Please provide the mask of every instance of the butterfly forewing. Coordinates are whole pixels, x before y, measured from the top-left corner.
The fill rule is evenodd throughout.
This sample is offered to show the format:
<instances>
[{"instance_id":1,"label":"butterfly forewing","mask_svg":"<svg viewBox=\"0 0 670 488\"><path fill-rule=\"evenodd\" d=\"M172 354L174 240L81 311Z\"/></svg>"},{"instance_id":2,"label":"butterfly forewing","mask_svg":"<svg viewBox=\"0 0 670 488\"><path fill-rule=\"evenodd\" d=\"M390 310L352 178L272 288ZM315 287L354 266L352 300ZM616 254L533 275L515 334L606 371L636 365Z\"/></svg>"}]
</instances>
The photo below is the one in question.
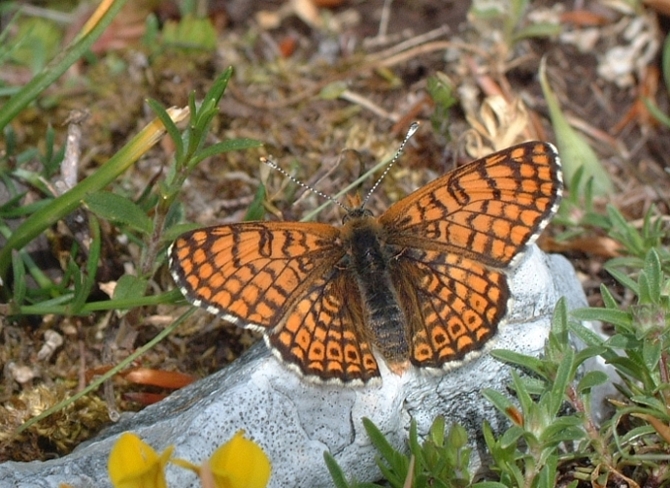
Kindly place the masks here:
<instances>
[{"instance_id":1,"label":"butterfly forewing","mask_svg":"<svg viewBox=\"0 0 670 488\"><path fill-rule=\"evenodd\" d=\"M387 228L393 243L429 248L463 254L491 266L502 268L508 265L524 248L535 240L555 211L561 194L562 184L559 161L554 146L541 142L528 142L502 151L463 166L421 188L389 208L378 220Z\"/></svg>"},{"instance_id":2,"label":"butterfly forewing","mask_svg":"<svg viewBox=\"0 0 670 488\"><path fill-rule=\"evenodd\" d=\"M170 250L170 264L173 277L189 301L239 325L249 327L272 328L278 324L304 292L305 285L314 279L323 277L342 256L344 250L338 245L339 229L328 225L284 222L277 223L257 222L219 226L201 229L184 234L177 239Z\"/></svg>"}]
</instances>

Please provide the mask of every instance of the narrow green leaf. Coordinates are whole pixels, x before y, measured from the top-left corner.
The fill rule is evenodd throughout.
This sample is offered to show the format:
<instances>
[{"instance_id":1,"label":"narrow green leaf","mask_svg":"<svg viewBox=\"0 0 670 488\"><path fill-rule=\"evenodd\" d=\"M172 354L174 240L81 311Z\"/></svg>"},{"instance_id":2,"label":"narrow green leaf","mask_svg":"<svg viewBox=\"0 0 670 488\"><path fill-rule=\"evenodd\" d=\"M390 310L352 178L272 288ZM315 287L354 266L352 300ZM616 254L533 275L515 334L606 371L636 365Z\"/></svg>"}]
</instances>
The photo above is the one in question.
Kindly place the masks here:
<instances>
[{"instance_id":1,"label":"narrow green leaf","mask_svg":"<svg viewBox=\"0 0 670 488\"><path fill-rule=\"evenodd\" d=\"M578 320L595 321L601 321L624 327L630 329L632 325L632 318L630 313L625 311L593 307L591 308L585 308L572 311L572 315Z\"/></svg>"},{"instance_id":2,"label":"narrow green leaf","mask_svg":"<svg viewBox=\"0 0 670 488\"><path fill-rule=\"evenodd\" d=\"M601 164L596 154L583 137L572 128L563 114L558 100L550 86L546 74L546 58L542 58L539 75L541 87L548 107L552 124L556 134L556 140L567 181L571 181L573 176L581 166L584 170L583 180L593 179L593 190L595 195L612 195L614 187L608 174ZM573 188L573 190L582 192L581 188Z\"/></svg>"},{"instance_id":3,"label":"narrow green leaf","mask_svg":"<svg viewBox=\"0 0 670 488\"><path fill-rule=\"evenodd\" d=\"M139 299L143 297L146 291L147 281L146 279L142 279L131 275L123 275L118 280L114 289L113 300Z\"/></svg>"},{"instance_id":4,"label":"narrow green leaf","mask_svg":"<svg viewBox=\"0 0 670 488\"><path fill-rule=\"evenodd\" d=\"M667 407L664 402L656 398L650 396L642 395L634 395L629 399L633 402L650 407L653 410L645 412L652 415L656 415L660 412L665 416L667 416Z\"/></svg>"},{"instance_id":5,"label":"narrow green leaf","mask_svg":"<svg viewBox=\"0 0 670 488\"><path fill-rule=\"evenodd\" d=\"M75 295L70 307L69 314L73 315L78 314L88 299L92 290L96 283L97 273L101 252L102 240L99 223L95 217L91 215L88 220L89 222L90 244L88 250L88 254L86 257L86 272L82 277L82 271L78 268L77 274L74 276L75 280Z\"/></svg>"},{"instance_id":6,"label":"narrow green leaf","mask_svg":"<svg viewBox=\"0 0 670 488\"><path fill-rule=\"evenodd\" d=\"M643 273L640 277L641 281L644 275L646 289L645 293L647 296L648 303L659 304L661 295L662 270L659 255L653 247L646 255Z\"/></svg>"},{"instance_id":7,"label":"narrow green leaf","mask_svg":"<svg viewBox=\"0 0 670 488\"><path fill-rule=\"evenodd\" d=\"M605 308L610 309L618 309L618 304L609 290L603 283L599 286L601 294L605 307Z\"/></svg>"},{"instance_id":8,"label":"narrow green leaf","mask_svg":"<svg viewBox=\"0 0 670 488\"><path fill-rule=\"evenodd\" d=\"M511 365L526 368L540 375L544 375L542 361L537 358L512 351L500 349L495 349L490 352L491 356L498 360Z\"/></svg>"},{"instance_id":9,"label":"narrow green leaf","mask_svg":"<svg viewBox=\"0 0 670 488\"><path fill-rule=\"evenodd\" d=\"M610 350L604 347L592 346L588 346L578 351L575 356L574 362L577 367L581 366L586 360L594 358L598 356L602 356L606 360L613 354Z\"/></svg>"},{"instance_id":10,"label":"narrow green leaf","mask_svg":"<svg viewBox=\"0 0 670 488\"><path fill-rule=\"evenodd\" d=\"M668 34L665 40L663 45L662 58L662 66L663 76L666 87L666 91L670 94L670 34Z\"/></svg>"},{"instance_id":11,"label":"narrow green leaf","mask_svg":"<svg viewBox=\"0 0 670 488\"><path fill-rule=\"evenodd\" d=\"M332 455L328 451L324 451L323 455L326 466L330 474L334 484L336 488L349 488L350 486L346 479L344 473Z\"/></svg>"},{"instance_id":12,"label":"narrow green leaf","mask_svg":"<svg viewBox=\"0 0 670 488\"><path fill-rule=\"evenodd\" d=\"M262 142L253 139L243 138L235 139L228 140L214 144L200 150L194 157L189 164L189 168L192 168L205 159L213 156L227 152L250 149L263 146Z\"/></svg>"},{"instance_id":13,"label":"narrow green leaf","mask_svg":"<svg viewBox=\"0 0 670 488\"><path fill-rule=\"evenodd\" d=\"M176 238L182 234L202 227L202 224L192 223L181 223L172 226L163 233L162 240L167 243L172 243Z\"/></svg>"},{"instance_id":14,"label":"narrow green leaf","mask_svg":"<svg viewBox=\"0 0 670 488\"><path fill-rule=\"evenodd\" d=\"M229 81L233 74L234 70L232 66L226 69L221 75L219 75L205 95L204 100L208 100L213 101L214 105L218 105L227 87Z\"/></svg>"},{"instance_id":15,"label":"narrow green leaf","mask_svg":"<svg viewBox=\"0 0 670 488\"><path fill-rule=\"evenodd\" d=\"M548 457L537 478L537 488L555 488L556 484L557 473L558 457L556 454L553 454Z\"/></svg>"},{"instance_id":16,"label":"narrow green leaf","mask_svg":"<svg viewBox=\"0 0 670 488\"><path fill-rule=\"evenodd\" d=\"M396 452L392 445L388 442L382 433L369 418L363 418L362 421L364 427L372 443L384 459L388 462L392 461Z\"/></svg>"},{"instance_id":17,"label":"narrow green leaf","mask_svg":"<svg viewBox=\"0 0 670 488\"><path fill-rule=\"evenodd\" d=\"M543 38L557 36L562 32L562 26L557 24L549 23L536 23L528 26L528 27L517 30L512 37L512 41L515 43L528 38Z\"/></svg>"},{"instance_id":18,"label":"narrow green leaf","mask_svg":"<svg viewBox=\"0 0 670 488\"><path fill-rule=\"evenodd\" d=\"M266 210L264 204L266 196L265 186L261 183L258 188L255 195L253 200L249 206L246 212L243 221L259 221L263 219Z\"/></svg>"},{"instance_id":19,"label":"narrow green leaf","mask_svg":"<svg viewBox=\"0 0 670 488\"><path fill-rule=\"evenodd\" d=\"M24 302L26 294L26 287L27 289L26 281L24 264L19 253L15 251L12 254L12 264L14 284L13 293L13 300L15 304L20 306Z\"/></svg>"},{"instance_id":20,"label":"narrow green leaf","mask_svg":"<svg viewBox=\"0 0 670 488\"><path fill-rule=\"evenodd\" d=\"M509 428L502 436L499 440L499 442L502 448L506 448L516 446L519 440L524 434L524 430L520 427L515 425Z\"/></svg>"},{"instance_id":21,"label":"narrow green leaf","mask_svg":"<svg viewBox=\"0 0 670 488\"><path fill-rule=\"evenodd\" d=\"M147 234L151 233L152 229L152 222L142 209L133 202L125 197L109 192L96 192L86 196L85 203L90 210L98 216L111 222L123 224Z\"/></svg>"},{"instance_id":22,"label":"narrow green leaf","mask_svg":"<svg viewBox=\"0 0 670 488\"><path fill-rule=\"evenodd\" d=\"M581 394L587 392L594 387L598 386L607 382L609 378L607 374L601 371L589 371L583 376L579 382L577 387L577 391Z\"/></svg>"},{"instance_id":23,"label":"narrow green leaf","mask_svg":"<svg viewBox=\"0 0 670 488\"><path fill-rule=\"evenodd\" d=\"M439 414L434 420L429 430L429 438L436 446L440 447L444 446L445 432L445 417ZM455 424L451 428L449 436L453 446L457 439L460 440L457 436L462 430L459 425ZM460 447L461 443L457 446Z\"/></svg>"},{"instance_id":24,"label":"narrow green leaf","mask_svg":"<svg viewBox=\"0 0 670 488\"><path fill-rule=\"evenodd\" d=\"M163 106L157 101L153 99L149 99L145 101L163 124L168 134L175 145L175 160L180 162L183 155L184 149L184 145L182 140L181 133L172 119Z\"/></svg>"},{"instance_id":25,"label":"narrow green leaf","mask_svg":"<svg viewBox=\"0 0 670 488\"><path fill-rule=\"evenodd\" d=\"M669 128L670 128L670 117L666 114L656 105L655 101L647 97L643 97L642 100L645 106L652 116L662 124Z\"/></svg>"},{"instance_id":26,"label":"narrow green leaf","mask_svg":"<svg viewBox=\"0 0 670 488\"><path fill-rule=\"evenodd\" d=\"M568 318L568 309L566 297L561 297L555 307L551 323L551 334L557 336L559 339L559 343L563 345L568 345L568 334L567 330Z\"/></svg>"},{"instance_id":27,"label":"narrow green leaf","mask_svg":"<svg viewBox=\"0 0 670 488\"><path fill-rule=\"evenodd\" d=\"M644 361L646 368L650 371L655 371L658 367L661 358L662 348L662 342L654 338L649 337L642 342L642 357Z\"/></svg>"},{"instance_id":28,"label":"narrow green leaf","mask_svg":"<svg viewBox=\"0 0 670 488\"><path fill-rule=\"evenodd\" d=\"M604 266L606 271L620 283L627 288L634 292L638 297L640 292L638 283L633 280L629 275L613 267L611 261Z\"/></svg>"},{"instance_id":29,"label":"narrow green leaf","mask_svg":"<svg viewBox=\"0 0 670 488\"><path fill-rule=\"evenodd\" d=\"M568 325L570 331L589 346L600 347L604 344L604 339L598 334L589 328L585 326L578 322L574 322L570 321ZM591 310L589 309L578 309L571 312L573 315L578 310Z\"/></svg>"},{"instance_id":30,"label":"narrow green leaf","mask_svg":"<svg viewBox=\"0 0 670 488\"><path fill-rule=\"evenodd\" d=\"M554 417L558 415L558 413L566 398L567 386L574 378L576 370L574 363L574 359L575 351L570 347L564 349L563 354L563 358L559 365L551 388L551 392L548 398L549 402L549 414Z\"/></svg>"},{"instance_id":31,"label":"narrow green leaf","mask_svg":"<svg viewBox=\"0 0 670 488\"><path fill-rule=\"evenodd\" d=\"M515 392L520 405L521 411L523 415L527 415L533 407L533 400L530 395L529 391L527 390L526 385L519 374L515 370L511 370L511 374ZM510 412L506 411L506 415L513 420L514 419Z\"/></svg>"},{"instance_id":32,"label":"narrow green leaf","mask_svg":"<svg viewBox=\"0 0 670 488\"><path fill-rule=\"evenodd\" d=\"M507 409L513 406L511 402L508 397L507 397L498 391L488 388L482 391L483 396L490 402L502 413L506 413Z\"/></svg>"},{"instance_id":33,"label":"narrow green leaf","mask_svg":"<svg viewBox=\"0 0 670 488\"><path fill-rule=\"evenodd\" d=\"M412 418L410 422L409 435L409 444L410 452L416 456L417 452L421 452L421 446L418 439L418 434L417 427L415 419Z\"/></svg>"}]
</instances>

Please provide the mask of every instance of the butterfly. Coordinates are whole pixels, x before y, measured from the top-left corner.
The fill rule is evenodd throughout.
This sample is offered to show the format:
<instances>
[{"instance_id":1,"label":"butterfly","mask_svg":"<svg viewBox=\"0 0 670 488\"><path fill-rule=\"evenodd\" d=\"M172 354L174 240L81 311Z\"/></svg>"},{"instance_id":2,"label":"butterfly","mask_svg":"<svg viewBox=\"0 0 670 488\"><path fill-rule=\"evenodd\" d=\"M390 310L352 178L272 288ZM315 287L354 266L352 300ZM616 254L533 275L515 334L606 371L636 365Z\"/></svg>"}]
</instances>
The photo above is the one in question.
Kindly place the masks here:
<instances>
[{"instance_id":1,"label":"butterfly","mask_svg":"<svg viewBox=\"0 0 670 488\"><path fill-rule=\"evenodd\" d=\"M392 372L400 375L412 365L423 368L447 370L478 354L495 333L508 310L510 295L506 272L516 264L528 246L534 242L557 210L563 189L560 160L553 144L534 141L516 145L464 165L432 181L394 204L377 218L362 205L348 210L340 226L311 222L247 222L197 229L179 236L168 251L171 275L189 302L237 325L263 332L268 346L282 362L305 377L326 382L360 385L380 377L378 359L384 360Z\"/></svg>"}]
</instances>

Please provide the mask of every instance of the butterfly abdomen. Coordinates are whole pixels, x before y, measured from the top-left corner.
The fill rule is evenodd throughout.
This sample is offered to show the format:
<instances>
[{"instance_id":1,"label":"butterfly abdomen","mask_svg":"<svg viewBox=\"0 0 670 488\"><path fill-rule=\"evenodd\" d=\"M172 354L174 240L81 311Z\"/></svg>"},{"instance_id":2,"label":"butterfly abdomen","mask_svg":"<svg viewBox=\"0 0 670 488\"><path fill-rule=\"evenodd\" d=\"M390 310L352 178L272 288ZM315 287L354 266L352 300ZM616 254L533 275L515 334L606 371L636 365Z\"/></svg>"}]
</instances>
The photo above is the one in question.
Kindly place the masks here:
<instances>
[{"instance_id":1,"label":"butterfly abdomen","mask_svg":"<svg viewBox=\"0 0 670 488\"><path fill-rule=\"evenodd\" d=\"M380 241L381 233L376 219L369 217L362 217L351 220L345 226L343 236L354 274L367 312L366 321L372 342L394 371L409 360L409 344L404 316L398 302L388 265L390 257L386 255L384 245Z\"/></svg>"}]
</instances>

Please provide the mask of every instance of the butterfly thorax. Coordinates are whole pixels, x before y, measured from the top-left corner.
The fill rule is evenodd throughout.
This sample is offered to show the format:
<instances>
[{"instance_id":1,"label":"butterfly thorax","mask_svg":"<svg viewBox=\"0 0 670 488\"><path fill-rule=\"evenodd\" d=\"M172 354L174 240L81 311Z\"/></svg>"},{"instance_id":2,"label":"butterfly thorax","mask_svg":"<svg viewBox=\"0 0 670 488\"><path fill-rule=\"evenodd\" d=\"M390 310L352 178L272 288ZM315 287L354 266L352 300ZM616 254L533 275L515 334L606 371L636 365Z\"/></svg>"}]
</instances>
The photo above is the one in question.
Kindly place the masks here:
<instances>
[{"instance_id":1,"label":"butterfly thorax","mask_svg":"<svg viewBox=\"0 0 670 488\"><path fill-rule=\"evenodd\" d=\"M347 271L353 274L357 282L361 298L367 311L365 318L371 341L393 370L397 372L402 371L409 358L409 347L405 317L399 305L398 296L393 284L391 269L394 255L386 243L384 227L367 210L361 210L361 214L349 214L342 229L342 239L346 254L345 258Z\"/></svg>"}]
</instances>

